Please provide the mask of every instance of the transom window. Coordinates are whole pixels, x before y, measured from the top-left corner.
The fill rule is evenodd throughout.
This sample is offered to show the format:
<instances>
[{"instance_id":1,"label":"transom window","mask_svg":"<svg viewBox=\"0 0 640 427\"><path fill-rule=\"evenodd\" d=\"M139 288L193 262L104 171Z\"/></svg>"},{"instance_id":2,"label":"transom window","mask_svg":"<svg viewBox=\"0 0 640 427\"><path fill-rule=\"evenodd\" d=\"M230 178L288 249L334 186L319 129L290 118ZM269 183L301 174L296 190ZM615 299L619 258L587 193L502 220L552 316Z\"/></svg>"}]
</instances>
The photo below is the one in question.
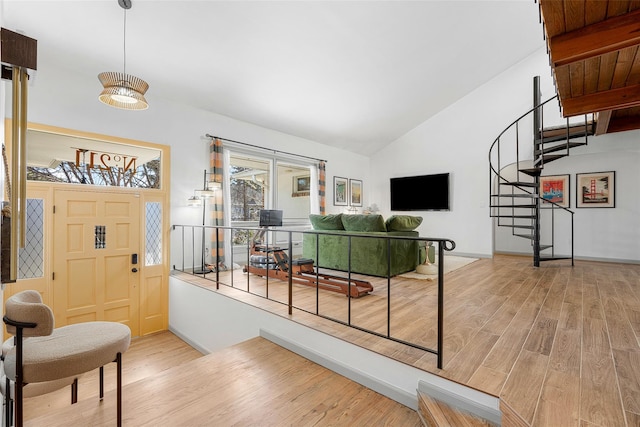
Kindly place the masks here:
<instances>
[{"instance_id":1,"label":"transom window","mask_svg":"<svg viewBox=\"0 0 640 427\"><path fill-rule=\"evenodd\" d=\"M85 184L101 186L140 188L160 188L161 177L160 164L160 150L137 146L113 143L29 129L27 138L29 142L27 152L27 179L31 181L41 181L63 183Z\"/></svg>"}]
</instances>

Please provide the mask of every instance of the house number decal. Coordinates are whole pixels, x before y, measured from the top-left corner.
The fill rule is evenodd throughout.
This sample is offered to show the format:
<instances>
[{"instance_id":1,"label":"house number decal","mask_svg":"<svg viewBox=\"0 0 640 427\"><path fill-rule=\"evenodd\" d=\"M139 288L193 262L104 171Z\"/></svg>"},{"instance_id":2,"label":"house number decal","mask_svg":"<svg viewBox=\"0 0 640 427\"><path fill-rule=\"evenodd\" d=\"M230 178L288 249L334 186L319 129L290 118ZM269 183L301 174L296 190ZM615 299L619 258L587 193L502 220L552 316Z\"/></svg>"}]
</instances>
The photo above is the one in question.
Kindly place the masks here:
<instances>
[{"instance_id":1,"label":"house number decal","mask_svg":"<svg viewBox=\"0 0 640 427\"><path fill-rule=\"evenodd\" d=\"M95 249L102 249L106 248L106 226L102 225L96 225L95 228Z\"/></svg>"},{"instance_id":2,"label":"house number decal","mask_svg":"<svg viewBox=\"0 0 640 427\"><path fill-rule=\"evenodd\" d=\"M135 171L137 157L105 152L99 152L82 149L76 149L76 166L80 167L84 164L87 164L88 168L109 169L116 168L125 171L130 170Z\"/></svg>"}]
</instances>

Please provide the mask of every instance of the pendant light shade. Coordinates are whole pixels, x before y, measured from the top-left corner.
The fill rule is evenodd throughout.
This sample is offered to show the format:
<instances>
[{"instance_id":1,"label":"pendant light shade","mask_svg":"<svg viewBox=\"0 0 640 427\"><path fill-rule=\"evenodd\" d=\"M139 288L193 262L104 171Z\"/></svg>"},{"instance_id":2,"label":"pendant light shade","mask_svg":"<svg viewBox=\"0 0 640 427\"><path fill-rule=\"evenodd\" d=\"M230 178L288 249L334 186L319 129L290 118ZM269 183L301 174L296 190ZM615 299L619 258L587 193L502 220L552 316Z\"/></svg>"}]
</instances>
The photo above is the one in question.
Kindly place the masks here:
<instances>
[{"instance_id":1,"label":"pendant light shade","mask_svg":"<svg viewBox=\"0 0 640 427\"><path fill-rule=\"evenodd\" d=\"M124 9L123 42L123 72L104 72L99 74L98 78L103 86L103 90L99 96L99 100L105 104L116 108L128 110L144 110L148 108L148 103L144 96L150 86L142 79L126 73L126 11L132 7L131 0L119 0L118 3Z\"/></svg>"},{"instance_id":2,"label":"pendant light shade","mask_svg":"<svg viewBox=\"0 0 640 427\"><path fill-rule=\"evenodd\" d=\"M137 110L144 110L148 108L148 104L144 96L149 86L145 81L135 76L117 72L104 72L97 75L104 88L99 97L100 101L106 104L120 109Z\"/></svg>"}]
</instances>

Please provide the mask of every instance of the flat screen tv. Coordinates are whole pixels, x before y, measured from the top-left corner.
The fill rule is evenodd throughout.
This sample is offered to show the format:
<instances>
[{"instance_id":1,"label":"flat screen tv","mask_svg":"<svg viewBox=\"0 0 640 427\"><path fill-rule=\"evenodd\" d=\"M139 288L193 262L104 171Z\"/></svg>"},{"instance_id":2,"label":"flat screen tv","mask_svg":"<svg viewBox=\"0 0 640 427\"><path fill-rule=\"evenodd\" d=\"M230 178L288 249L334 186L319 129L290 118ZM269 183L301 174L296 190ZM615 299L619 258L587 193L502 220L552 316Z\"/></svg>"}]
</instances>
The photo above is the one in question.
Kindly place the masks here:
<instances>
[{"instance_id":1,"label":"flat screen tv","mask_svg":"<svg viewBox=\"0 0 640 427\"><path fill-rule=\"evenodd\" d=\"M392 211L438 211L450 209L449 198L449 173L390 178L390 206Z\"/></svg>"},{"instance_id":2,"label":"flat screen tv","mask_svg":"<svg viewBox=\"0 0 640 427\"><path fill-rule=\"evenodd\" d=\"M278 226L282 226L283 210L260 210L259 215L259 226L262 227Z\"/></svg>"}]
</instances>

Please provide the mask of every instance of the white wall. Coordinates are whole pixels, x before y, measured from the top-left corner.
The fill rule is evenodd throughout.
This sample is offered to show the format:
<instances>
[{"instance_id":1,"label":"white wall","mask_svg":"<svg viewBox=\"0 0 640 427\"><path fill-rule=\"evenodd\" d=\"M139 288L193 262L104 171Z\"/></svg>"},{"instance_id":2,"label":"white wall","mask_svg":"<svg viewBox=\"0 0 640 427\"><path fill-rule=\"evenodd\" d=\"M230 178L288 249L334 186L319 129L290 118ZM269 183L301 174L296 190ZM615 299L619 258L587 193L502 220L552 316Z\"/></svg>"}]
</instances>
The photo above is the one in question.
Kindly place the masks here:
<instances>
[{"instance_id":1,"label":"white wall","mask_svg":"<svg viewBox=\"0 0 640 427\"><path fill-rule=\"evenodd\" d=\"M555 94L546 52L542 48L411 131L374 155L371 160L371 188L375 189L370 196L370 201L378 204L384 214L390 214L389 193L389 178L394 177L446 172L451 172L451 210L447 212L413 212L425 218L419 229L421 236L452 238L457 243L456 252L481 256L491 256L493 252L493 221L489 215L489 174L488 149L499 133L532 106L532 82L535 75L541 76L542 101ZM575 151L570 158L549 164L544 174L571 173L574 193L575 172L616 171L617 196L616 209L578 209L576 215L576 256L609 259L638 260L640 235L638 177L638 148L638 131L594 137L589 146ZM496 250L530 253L524 240L518 241L502 229L497 233ZM510 163L503 158L503 165ZM575 195L571 205L575 206ZM426 193L416 195L426 197Z\"/></svg>"},{"instance_id":2,"label":"white wall","mask_svg":"<svg viewBox=\"0 0 640 427\"><path fill-rule=\"evenodd\" d=\"M207 133L226 138L327 160L327 177L330 182L332 175L347 176L354 173L368 178L369 162L367 157L208 112L177 104L155 96L152 81L147 98L151 107L144 111L123 111L101 104L97 98L102 88L96 76L82 75L48 57L45 49L46 43L40 43L39 48L39 67L36 78L29 89L29 121L44 124L168 145L171 147L171 224L201 224L201 211L186 207L186 200L201 183L203 170L208 167L209 155ZM331 203L333 195L328 185L327 192L327 212L338 211ZM178 257L174 244L172 256L172 264ZM10 88L6 96L10 99Z\"/></svg>"}]
</instances>

